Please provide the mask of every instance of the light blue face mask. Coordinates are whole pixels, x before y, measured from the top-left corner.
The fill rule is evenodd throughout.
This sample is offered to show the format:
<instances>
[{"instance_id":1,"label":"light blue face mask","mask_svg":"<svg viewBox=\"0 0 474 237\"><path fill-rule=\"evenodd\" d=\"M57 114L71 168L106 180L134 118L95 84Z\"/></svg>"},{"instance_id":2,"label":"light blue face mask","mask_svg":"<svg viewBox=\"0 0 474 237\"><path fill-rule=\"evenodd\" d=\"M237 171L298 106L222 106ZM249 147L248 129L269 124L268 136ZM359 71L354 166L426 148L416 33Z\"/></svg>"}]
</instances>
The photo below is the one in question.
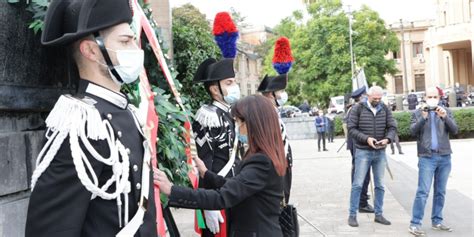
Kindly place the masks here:
<instances>
[{"instance_id":1,"label":"light blue face mask","mask_svg":"<svg viewBox=\"0 0 474 237\"><path fill-rule=\"evenodd\" d=\"M248 139L247 135L238 134L238 138L241 143L246 144L248 143Z\"/></svg>"},{"instance_id":2,"label":"light blue face mask","mask_svg":"<svg viewBox=\"0 0 474 237\"><path fill-rule=\"evenodd\" d=\"M227 95L224 96L224 100L227 104L231 105L237 102L240 98L240 89L238 85L233 85L235 86L229 87L227 89Z\"/></svg>"},{"instance_id":3,"label":"light blue face mask","mask_svg":"<svg viewBox=\"0 0 474 237\"><path fill-rule=\"evenodd\" d=\"M247 144L248 143L248 139L247 135L244 135L240 134L240 126L243 124L237 124L237 130L236 128L237 137L240 142L244 144Z\"/></svg>"},{"instance_id":4,"label":"light blue face mask","mask_svg":"<svg viewBox=\"0 0 474 237\"><path fill-rule=\"evenodd\" d=\"M277 106L283 106L288 100L288 95L286 91L285 91L281 93L280 92L280 97L281 98L277 99L276 103L277 101Z\"/></svg>"}]
</instances>

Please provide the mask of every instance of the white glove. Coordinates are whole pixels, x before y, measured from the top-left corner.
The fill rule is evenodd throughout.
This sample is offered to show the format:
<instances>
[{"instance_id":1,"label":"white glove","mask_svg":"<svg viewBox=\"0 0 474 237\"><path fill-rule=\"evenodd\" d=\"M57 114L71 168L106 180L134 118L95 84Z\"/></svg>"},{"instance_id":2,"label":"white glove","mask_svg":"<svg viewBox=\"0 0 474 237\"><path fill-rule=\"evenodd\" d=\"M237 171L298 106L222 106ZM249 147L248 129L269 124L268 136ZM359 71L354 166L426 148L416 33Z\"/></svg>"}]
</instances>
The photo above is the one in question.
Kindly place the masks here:
<instances>
[{"instance_id":1,"label":"white glove","mask_svg":"<svg viewBox=\"0 0 474 237\"><path fill-rule=\"evenodd\" d=\"M205 210L204 209L204 214L207 228L214 234L216 234L220 232L220 230L219 223L224 223L224 219L220 211L216 210L217 211Z\"/></svg>"}]
</instances>

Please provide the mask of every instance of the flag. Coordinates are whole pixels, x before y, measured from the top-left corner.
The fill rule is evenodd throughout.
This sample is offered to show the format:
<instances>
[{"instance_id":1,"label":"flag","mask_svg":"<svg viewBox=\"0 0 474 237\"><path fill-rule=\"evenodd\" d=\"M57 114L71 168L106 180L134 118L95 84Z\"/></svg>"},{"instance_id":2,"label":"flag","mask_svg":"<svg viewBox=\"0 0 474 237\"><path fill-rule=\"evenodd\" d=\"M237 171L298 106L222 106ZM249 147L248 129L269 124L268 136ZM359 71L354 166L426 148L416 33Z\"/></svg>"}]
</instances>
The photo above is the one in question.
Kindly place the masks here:
<instances>
[{"instance_id":1,"label":"flag","mask_svg":"<svg viewBox=\"0 0 474 237\"><path fill-rule=\"evenodd\" d=\"M364 86L366 87L364 88L369 88L368 85L364 70L363 67L362 70L361 68L353 79L352 77L352 91L354 91Z\"/></svg>"}]
</instances>

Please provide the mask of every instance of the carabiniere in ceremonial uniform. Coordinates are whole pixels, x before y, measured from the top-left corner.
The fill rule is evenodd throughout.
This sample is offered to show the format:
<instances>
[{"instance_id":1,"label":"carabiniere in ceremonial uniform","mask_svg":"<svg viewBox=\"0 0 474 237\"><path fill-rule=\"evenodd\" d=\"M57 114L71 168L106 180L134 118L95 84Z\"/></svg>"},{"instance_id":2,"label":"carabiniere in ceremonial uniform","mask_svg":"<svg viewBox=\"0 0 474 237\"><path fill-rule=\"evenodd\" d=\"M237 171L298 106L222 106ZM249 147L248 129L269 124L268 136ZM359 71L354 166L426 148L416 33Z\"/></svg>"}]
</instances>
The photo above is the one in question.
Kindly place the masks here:
<instances>
[{"instance_id":1,"label":"carabiniere in ceremonial uniform","mask_svg":"<svg viewBox=\"0 0 474 237\"><path fill-rule=\"evenodd\" d=\"M36 168L32 176L32 192L27 213L26 230L26 237L59 236L77 237L82 236L157 236L155 204L150 163L150 147L142 132L144 121L138 119L135 107L129 104L126 95L94 83L94 78L83 78L79 82L77 95L61 95L46 121L47 129L46 135L47 141L39 155ZM125 0L76 0L66 1L56 0L50 4L46 17L42 41L43 45L67 45L90 36L90 44L97 43L104 58L111 80L118 84L129 83L137 79L139 73L143 68L143 51L139 49L126 50L133 63L120 57L120 50L115 50L120 67L111 61L101 31L131 21L132 15L129 2ZM124 65L133 71L127 70Z\"/></svg>"}]
</instances>

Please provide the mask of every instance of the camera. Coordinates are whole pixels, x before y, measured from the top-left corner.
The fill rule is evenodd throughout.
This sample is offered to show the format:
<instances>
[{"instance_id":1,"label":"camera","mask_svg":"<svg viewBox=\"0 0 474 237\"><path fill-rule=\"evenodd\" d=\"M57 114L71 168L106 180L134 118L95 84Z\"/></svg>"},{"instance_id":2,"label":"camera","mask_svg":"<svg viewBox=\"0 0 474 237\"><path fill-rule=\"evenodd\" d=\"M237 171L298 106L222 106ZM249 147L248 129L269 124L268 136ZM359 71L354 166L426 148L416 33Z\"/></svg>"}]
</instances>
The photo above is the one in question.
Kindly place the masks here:
<instances>
[{"instance_id":1,"label":"camera","mask_svg":"<svg viewBox=\"0 0 474 237\"><path fill-rule=\"evenodd\" d=\"M437 106L429 106L427 105L422 108L424 110L422 111L428 112L433 111L437 111L435 110L439 107Z\"/></svg>"}]
</instances>

